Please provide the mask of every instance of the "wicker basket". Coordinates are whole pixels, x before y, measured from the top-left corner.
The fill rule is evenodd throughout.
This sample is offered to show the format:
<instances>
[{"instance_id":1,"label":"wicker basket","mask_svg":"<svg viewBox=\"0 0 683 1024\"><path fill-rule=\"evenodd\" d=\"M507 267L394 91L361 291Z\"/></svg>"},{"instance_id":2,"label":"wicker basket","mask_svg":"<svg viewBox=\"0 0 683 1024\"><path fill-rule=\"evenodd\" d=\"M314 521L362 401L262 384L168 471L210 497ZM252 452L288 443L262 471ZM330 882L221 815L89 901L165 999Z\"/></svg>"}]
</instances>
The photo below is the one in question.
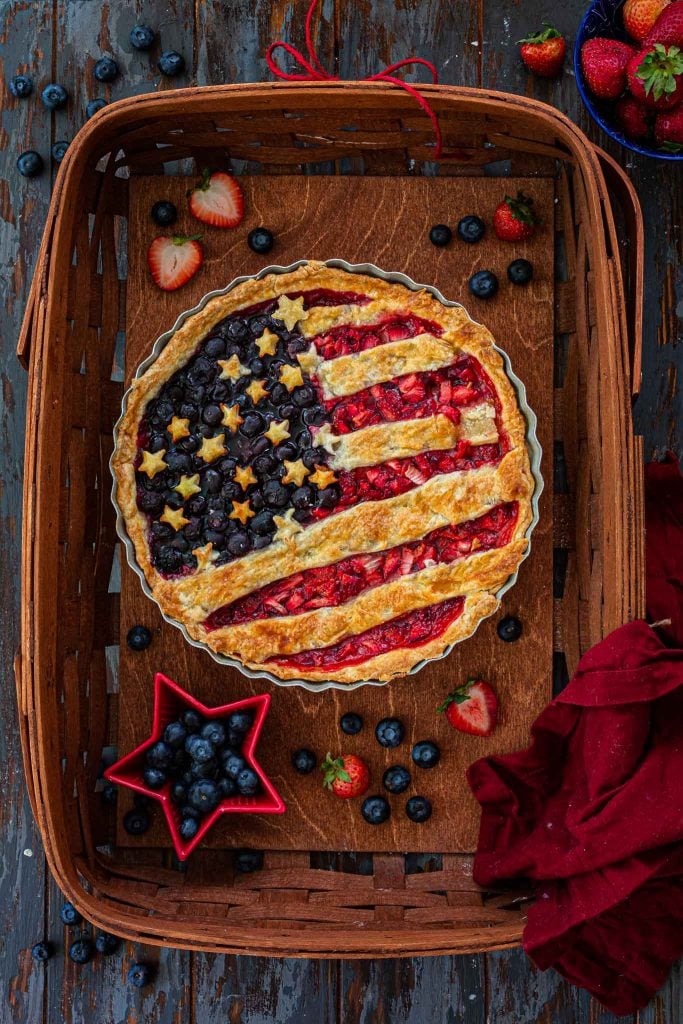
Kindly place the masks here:
<instances>
[{"instance_id":1,"label":"wicker basket","mask_svg":"<svg viewBox=\"0 0 683 1024\"><path fill-rule=\"evenodd\" d=\"M178 163L236 167L246 173L274 174L317 171L395 175L434 173L430 124L403 92L381 83L334 83L323 86L276 84L184 90L120 101L90 120L70 147L59 171L19 347L19 358L30 367L24 495L22 645L17 661L17 688L26 772L31 800L52 871L65 894L98 926L147 942L236 953L317 956L387 956L480 951L517 944L523 926L519 894L481 892L471 880L471 857L451 855L419 861L399 853L372 857L268 852L262 872L234 878L229 855L219 850L198 851L182 873L164 850L129 851L114 846L114 822L95 791L101 751L117 737L117 696L107 692L107 648L118 643L119 597L108 589L116 542L107 467L123 385L112 378L116 347L126 329L124 257L129 175L173 172ZM556 287L555 439L567 472L556 479L554 512L556 561L555 651L571 673L582 650L644 609L641 447L631 430L630 403L639 378L642 229L637 201L623 174L556 110L522 97L446 87L424 89L439 116L446 148L461 151L437 169L442 175L481 174L490 163L518 175L556 176L560 199L556 236L564 267ZM629 243L627 264L620 266L615 210Z\"/></svg>"}]
</instances>

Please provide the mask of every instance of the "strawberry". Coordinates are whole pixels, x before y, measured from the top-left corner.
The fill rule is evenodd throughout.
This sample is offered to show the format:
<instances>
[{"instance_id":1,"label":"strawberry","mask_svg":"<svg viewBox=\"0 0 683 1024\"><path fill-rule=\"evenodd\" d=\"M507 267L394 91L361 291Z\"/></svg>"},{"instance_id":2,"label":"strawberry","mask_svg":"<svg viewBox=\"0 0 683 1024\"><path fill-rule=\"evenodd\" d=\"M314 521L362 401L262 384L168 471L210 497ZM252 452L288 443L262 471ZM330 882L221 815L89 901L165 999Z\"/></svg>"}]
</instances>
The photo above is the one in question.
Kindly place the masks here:
<instances>
[{"instance_id":1,"label":"strawberry","mask_svg":"<svg viewBox=\"0 0 683 1024\"><path fill-rule=\"evenodd\" d=\"M495 232L498 238L505 241L519 241L530 237L534 234L536 219L532 210L533 199L526 196L520 190L515 198L508 196L496 207L493 217L493 224Z\"/></svg>"},{"instance_id":2,"label":"strawberry","mask_svg":"<svg viewBox=\"0 0 683 1024\"><path fill-rule=\"evenodd\" d=\"M321 767L324 774L323 785L331 790L337 796L343 799L353 798L361 795L367 791L370 781L370 774L367 765L358 757L354 755L345 755L333 759L328 751L327 756Z\"/></svg>"},{"instance_id":3,"label":"strawberry","mask_svg":"<svg viewBox=\"0 0 683 1024\"><path fill-rule=\"evenodd\" d=\"M675 110L662 112L656 116L654 133L658 146L664 150L675 153L683 152L683 104Z\"/></svg>"},{"instance_id":4,"label":"strawberry","mask_svg":"<svg viewBox=\"0 0 683 1024\"><path fill-rule=\"evenodd\" d=\"M147 260L151 274L156 285L163 290L170 291L178 289L194 276L203 263L203 250L200 242L201 236L158 236L151 243L147 252Z\"/></svg>"},{"instance_id":5,"label":"strawberry","mask_svg":"<svg viewBox=\"0 0 683 1024\"><path fill-rule=\"evenodd\" d=\"M235 227L242 221L244 213L243 196L242 191L235 178L223 172L210 173L206 168L199 183L189 194L189 208L193 216L204 223L221 228Z\"/></svg>"},{"instance_id":6,"label":"strawberry","mask_svg":"<svg viewBox=\"0 0 683 1024\"><path fill-rule=\"evenodd\" d=\"M477 679L469 679L466 683L451 693L437 711L446 714L447 719L452 727L462 732L474 735L487 736L492 733L496 725L498 704L496 694L488 682Z\"/></svg>"},{"instance_id":7,"label":"strawberry","mask_svg":"<svg viewBox=\"0 0 683 1024\"><path fill-rule=\"evenodd\" d=\"M650 122L653 115L646 107L631 96L624 96L616 103L616 119L624 135L631 139L644 139L650 134Z\"/></svg>"},{"instance_id":8,"label":"strawberry","mask_svg":"<svg viewBox=\"0 0 683 1024\"><path fill-rule=\"evenodd\" d=\"M539 32L531 34L518 42L520 46L520 55L522 60L529 69L538 76L551 78L556 76L561 72L564 61L566 48L565 41L561 34L550 24L543 22L544 28Z\"/></svg>"},{"instance_id":9,"label":"strawberry","mask_svg":"<svg viewBox=\"0 0 683 1024\"><path fill-rule=\"evenodd\" d=\"M643 41L653 27L663 10L671 0L626 0L623 9L623 26L630 37L639 42Z\"/></svg>"},{"instance_id":10,"label":"strawberry","mask_svg":"<svg viewBox=\"0 0 683 1024\"><path fill-rule=\"evenodd\" d=\"M582 71L588 88L597 97L608 99L615 99L624 91L626 84L626 66L636 52L632 46L614 39L597 37L587 40L582 46L580 55Z\"/></svg>"},{"instance_id":11,"label":"strawberry","mask_svg":"<svg viewBox=\"0 0 683 1024\"><path fill-rule=\"evenodd\" d=\"M648 107L654 109L671 109L678 105L683 98L683 52L676 46L667 47L657 42L651 48L641 50L629 60L627 67L628 86L633 96Z\"/></svg>"},{"instance_id":12,"label":"strawberry","mask_svg":"<svg viewBox=\"0 0 683 1024\"><path fill-rule=\"evenodd\" d=\"M683 48L683 0L675 0L666 6L643 42L644 47L650 46L656 43L660 43L666 46L672 45Z\"/></svg>"}]
</instances>

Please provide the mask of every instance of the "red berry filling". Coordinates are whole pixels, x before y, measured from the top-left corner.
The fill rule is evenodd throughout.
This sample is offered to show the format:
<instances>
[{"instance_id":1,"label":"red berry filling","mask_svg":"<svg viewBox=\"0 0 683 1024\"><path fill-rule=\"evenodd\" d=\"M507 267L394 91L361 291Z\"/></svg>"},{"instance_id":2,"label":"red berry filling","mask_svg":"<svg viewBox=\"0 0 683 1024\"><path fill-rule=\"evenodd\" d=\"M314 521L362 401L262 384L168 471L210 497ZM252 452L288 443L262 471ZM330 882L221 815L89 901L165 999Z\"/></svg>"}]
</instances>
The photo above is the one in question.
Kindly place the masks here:
<instances>
[{"instance_id":1,"label":"red berry filling","mask_svg":"<svg viewBox=\"0 0 683 1024\"><path fill-rule=\"evenodd\" d=\"M345 397L324 402L324 406L329 413L334 432L339 435L382 422L424 418L441 413L459 423L459 407L487 401L495 402L495 390L476 359L463 355L451 365L435 371L407 374L392 381L376 385Z\"/></svg>"},{"instance_id":2,"label":"red berry filling","mask_svg":"<svg viewBox=\"0 0 683 1024\"><path fill-rule=\"evenodd\" d=\"M464 598L455 598L410 612L328 647L305 651L284 658L276 657L267 659L267 663L273 663L283 667L336 670L353 665L394 649L418 647L440 636L461 615L464 605Z\"/></svg>"},{"instance_id":3,"label":"red berry filling","mask_svg":"<svg viewBox=\"0 0 683 1024\"><path fill-rule=\"evenodd\" d=\"M443 335L443 330L438 324L410 314L395 316L367 325L340 325L329 330L326 334L318 336L314 339L314 345L319 355L324 359L329 360L342 356L373 348L386 343L412 338L421 333L427 333L437 336Z\"/></svg>"},{"instance_id":4,"label":"red berry filling","mask_svg":"<svg viewBox=\"0 0 683 1024\"><path fill-rule=\"evenodd\" d=\"M352 556L331 565L306 570L268 585L213 612L203 624L208 631L257 619L300 614L322 607L333 607L346 603L367 589L388 583L436 564L449 564L474 552L503 547L509 542L518 514L518 504L513 502L499 505L476 519L434 530L421 540L403 544L381 552Z\"/></svg>"}]
</instances>

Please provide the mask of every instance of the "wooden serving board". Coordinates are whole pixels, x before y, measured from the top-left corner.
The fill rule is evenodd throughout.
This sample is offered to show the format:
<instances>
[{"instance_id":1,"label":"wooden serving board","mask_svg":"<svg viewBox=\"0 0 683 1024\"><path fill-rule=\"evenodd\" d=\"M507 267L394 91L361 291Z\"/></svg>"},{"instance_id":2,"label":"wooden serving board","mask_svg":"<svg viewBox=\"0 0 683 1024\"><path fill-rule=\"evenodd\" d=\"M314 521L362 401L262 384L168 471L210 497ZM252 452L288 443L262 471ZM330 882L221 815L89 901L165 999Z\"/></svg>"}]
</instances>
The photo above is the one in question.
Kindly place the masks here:
<instances>
[{"instance_id":1,"label":"wooden serving board","mask_svg":"<svg viewBox=\"0 0 683 1024\"><path fill-rule=\"evenodd\" d=\"M171 177L142 177L131 180L128 255L126 383L160 334L209 291L270 264L285 265L302 258L371 262L385 269L403 271L417 281L436 285L449 298L461 301L473 317L489 326L527 390L529 403L538 416L538 436L544 452L542 470L546 484L530 556L521 566L518 582L504 597L501 609L446 659L386 686L313 694L301 688L283 688L245 677L187 644L179 630L163 621L156 605L144 596L134 571L122 566L120 637L135 623L151 628L155 637L148 651L137 655L121 643L118 752L122 755L144 740L150 730L154 672L163 671L205 703L218 704L266 690L274 697L257 755L288 806L284 816L230 815L212 830L206 845L305 850L404 852L466 852L476 848L479 814L465 778L466 767L480 755L506 752L528 744L530 724L551 696L553 617L552 573L554 188L552 179L500 179L488 177L418 178L287 176L241 178L247 216L236 230L205 229L188 215L185 194L194 181ZM321 788L320 772L301 778L290 767L291 752L302 745L313 749L322 761L327 751L357 753L367 759L372 775L371 793L382 793L381 774L392 764L410 767L414 781L407 793L391 798L392 816L383 826L371 827L360 816L360 800L341 801ZM171 199L181 212L173 231L190 235L202 229L206 262L196 278L176 293L164 294L154 287L147 269L145 251L158 230L148 215L154 200ZM476 674L492 681L500 697L500 724L486 741L454 732L435 708L452 689ZM519 187L532 195L543 224L530 241L514 245L498 242L490 226L494 208L506 193L514 195ZM435 248L427 238L431 224L452 224L471 212L482 216L489 226L483 242L469 247L455 238L447 248ZM391 714L406 723L406 739L398 749L386 751L374 739L376 721ZM468 277L478 269L492 269L501 281L498 296L490 302L474 299L467 291ZM432 738L442 749L441 763L431 771L415 769L409 757L413 742ZM124 845L167 846L171 844L160 812L153 827L143 838L131 840L119 824L118 841ZM246 244L247 233L258 224L267 226L275 233L276 245L266 258L253 254ZM513 287L506 278L507 263L523 255L534 263L534 281L526 288ZM404 812L405 800L416 793L432 800L433 816L424 826L409 822ZM509 612L522 620L525 632L517 643L505 644L496 636L496 622ZM366 726L357 737L345 737L337 726L341 714L352 710L362 715ZM119 801L120 816L131 805L127 793Z\"/></svg>"}]
</instances>

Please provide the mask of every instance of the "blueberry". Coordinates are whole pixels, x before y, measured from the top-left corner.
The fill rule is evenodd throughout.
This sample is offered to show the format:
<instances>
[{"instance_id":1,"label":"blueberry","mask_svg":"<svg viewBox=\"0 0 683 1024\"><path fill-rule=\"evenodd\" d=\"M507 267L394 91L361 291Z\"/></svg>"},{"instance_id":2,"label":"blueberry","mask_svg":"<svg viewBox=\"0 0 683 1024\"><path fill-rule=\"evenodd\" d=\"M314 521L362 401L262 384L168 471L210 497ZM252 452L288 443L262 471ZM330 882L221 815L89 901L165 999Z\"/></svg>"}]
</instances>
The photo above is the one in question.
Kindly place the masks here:
<instances>
[{"instance_id":1,"label":"blueberry","mask_svg":"<svg viewBox=\"0 0 683 1024\"><path fill-rule=\"evenodd\" d=\"M55 162L58 163L62 161L67 151L69 144L66 140L59 140L52 145L51 152L52 157Z\"/></svg>"},{"instance_id":2,"label":"blueberry","mask_svg":"<svg viewBox=\"0 0 683 1024\"><path fill-rule=\"evenodd\" d=\"M167 781L167 776L166 772L160 769L151 767L146 767L143 771L143 781L150 789L159 789L163 787Z\"/></svg>"},{"instance_id":3,"label":"blueberry","mask_svg":"<svg viewBox=\"0 0 683 1024\"><path fill-rule=\"evenodd\" d=\"M166 51L162 53L157 65L160 72L164 75L170 77L174 77L182 73L185 68L185 61L182 55L174 51Z\"/></svg>"},{"instance_id":4,"label":"blueberry","mask_svg":"<svg viewBox=\"0 0 683 1024\"><path fill-rule=\"evenodd\" d=\"M276 526L273 519L273 515L269 510L265 510L258 513L250 522L250 527L253 532L259 536L268 536L276 531Z\"/></svg>"},{"instance_id":5,"label":"blueberry","mask_svg":"<svg viewBox=\"0 0 683 1024\"><path fill-rule=\"evenodd\" d=\"M525 285L533 278L533 266L530 261L520 258L511 262L507 269L507 275L510 281L516 285Z\"/></svg>"},{"instance_id":6,"label":"blueberry","mask_svg":"<svg viewBox=\"0 0 683 1024\"><path fill-rule=\"evenodd\" d=\"M452 231L446 224L437 224L430 229L429 238L433 245L440 247L448 245L452 238Z\"/></svg>"},{"instance_id":7,"label":"blueberry","mask_svg":"<svg viewBox=\"0 0 683 1024\"><path fill-rule=\"evenodd\" d=\"M264 484L263 491L263 496L270 507L281 508L289 504L289 491L276 480L270 480Z\"/></svg>"},{"instance_id":8,"label":"blueberry","mask_svg":"<svg viewBox=\"0 0 683 1024\"><path fill-rule=\"evenodd\" d=\"M180 407L180 417L189 419L192 422L197 419L199 414L197 406L195 404L188 402L183 402Z\"/></svg>"},{"instance_id":9,"label":"blueberry","mask_svg":"<svg viewBox=\"0 0 683 1024\"><path fill-rule=\"evenodd\" d=\"M206 763L212 760L215 754L215 749L212 743L208 740L200 735L189 735L185 742L185 749L192 759L199 764Z\"/></svg>"},{"instance_id":10,"label":"blueberry","mask_svg":"<svg viewBox=\"0 0 683 1024\"><path fill-rule=\"evenodd\" d=\"M53 950L51 944L46 941L41 941L33 945L31 952L33 959L39 962L45 962L52 956Z\"/></svg>"},{"instance_id":11,"label":"blueberry","mask_svg":"<svg viewBox=\"0 0 683 1024\"><path fill-rule=\"evenodd\" d=\"M60 918L65 925L71 926L79 924L82 920L82 917L72 902L65 902L60 909Z\"/></svg>"},{"instance_id":12,"label":"blueberry","mask_svg":"<svg viewBox=\"0 0 683 1024\"><path fill-rule=\"evenodd\" d=\"M391 767L385 771L382 781L385 788L391 793L395 794L404 792L408 787L411 780L410 772L404 767L396 765Z\"/></svg>"},{"instance_id":13,"label":"blueberry","mask_svg":"<svg viewBox=\"0 0 683 1024\"><path fill-rule=\"evenodd\" d=\"M301 408L307 407L313 404L316 399L316 395L314 389L308 385L296 388L293 397L294 403Z\"/></svg>"},{"instance_id":14,"label":"blueberry","mask_svg":"<svg viewBox=\"0 0 683 1024\"><path fill-rule=\"evenodd\" d=\"M284 462L285 460L294 461L298 456L298 449L296 445L293 441L287 441L280 444L276 449L275 453L277 461Z\"/></svg>"},{"instance_id":15,"label":"blueberry","mask_svg":"<svg viewBox=\"0 0 683 1024\"><path fill-rule=\"evenodd\" d=\"M249 849L234 850L234 866L236 871L244 873L250 873L259 870L263 867L263 852Z\"/></svg>"},{"instance_id":16,"label":"blueberry","mask_svg":"<svg viewBox=\"0 0 683 1024\"><path fill-rule=\"evenodd\" d=\"M225 329L227 336L234 341L241 341L246 338L248 331L248 327L245 321L238 317L234 317L227 322Z\"/></svg>"},{"instance_id":17,"label":"blueberry","mask_svg":"<svg viewBox=\"0 0 683 1024\"><path fill-rule=\"evenodd\" d=\"M154 31L146 25L135 25L129 34L129 39L132 46L139 51L146 51L150 49L154 43L155 35Z\"/></svg>"},{"instance_id":18,"label":"blueberry","mask_svg":"<svg viewBox=\"0 0 683 1024\"><path fill-rule=\"evenodd\" d=\"M287 401L289 397L289 393L284 385L277 383L273 385L270 391L270 399L277 407L282 403ZM276 369L279 375L279 367L284 364L280 363L273 367L274 371Z\"/></svg>"},{"instance_id":19,"label":"blueberry","mask_svg":"<svg viewBox=\"0 0 683 1024\"><path fill-rule=\"evenodd\" d=\"M521 637L523 629L521 622L515 616L506 616L498 622L497 632L500 639L508 643L516 641Z\"/></svg>"},{"instance_id":20,"label":"blueberry","mask_svg":"<svg viewBox=\"0 0 683 1024\"><path fill-rule=\"evenodd\" d=\"M135 625L127 632L127 643L130 649L139 652L146 650L150 646L152 639L152 633L148 628L142 625Z\"/></svg>"},{"instance_id":21,"label":"blueberry","mask_svg":"<svg viewBox=\"0 0 683 1024\"><path fill-rule=\"evenodd\" d=\"M229 518L224 511L219 510L208 514L206 521L207 526L211 531L225 532L230 522Z\"/></svg>"},{"instance_id":22,"label":"blueberry","mask_svg":"<svg viewBox=\"0 0 683 1024\"><path fill-rule=\"evenodd\" d=\"M172 784L171 791L171 800L176 804L181 805L185 803L187 799L187 791L186 786L181 782L177 781Z\"/></svg>"},{"instance_id":23,"label":"blueberry","mask_svg":"<svg viewBox=\"0 0 683 1024\"><path fill-rule=\"evenodd\" d=\"M183 562L181 553L167 545L157 549L155 553L154 561L157 568L162 572L168 574L172 574L178 572L182 566Z\"/></svg>"},{"instance_id":24,"label":"blueberry","mask_svg":"<svg viewBox=\"0 0 683 1024\"><path fill-rule=\"evenodd\" d=\"M138 836L147 832L150 826L151 822L149 813L143 808L134 808L125 814L123 820L123 827L127 833L134 836Z\"/></svg>"},{"instance_id":25,"label":"blueberry","mask_svg":"<svg viewBox=\"0 0 683 1024\"><path fill-rule=\"evenodd\" d=\"M253 769L246 767L237 775L236 782L238 791L241 796L252 796L257 793L260 787L260 781L258 775Z\"/></svg>"},{"instance_id":26,"label":"blueberry","mask_svg":"<svg viewBox=\"0 0 683 1024\"><path fill-rule=\"evenodd\" d=\"M112 783L107 783L102 789L100 794L102 802L106 805L111 805L115 804L117 800L118 792L116 785Z\"/></svg>"},{"instance_id":27,"label":"blueberry","mask_svg":"<svg viewBox=\"0 0 683 1024\"><path fill-rule=\"evenodd\" d=\"M375 734L377 741L383 746L389 748L397 747L402 741L404 737L405 731L403 724L398 719L392 718L385 718L380 721L376 727Z\"/></svg>"},{"instance_id":28,"label":"blueberry","mask_svg":"<svg viewBox=\"0 0 683 1024\"><path fill-rule=\"evenodd\" d=\"M238 530L229 537L227 544L227 548L231 555L237 557L243 555L249 551L251 546L249 536L244 530Z\"/></svg>"},{"instance_id":29,"label":"blueberry","mask_svg":"<svg viewBox=\"0 0 683 1024\"><path fill-rule=\"evenodd\" d=\"M89 963L93 956L93 945L89 938L83 937L70 944L68 951L68 955L72 962L81 965Z\"/></svg>"},{"instance_id":30,"label":"blueberry","mask_svg":"<svg viewBox=\"0 0 683 1024\"><path fill-rule=\"evenodd\" d=\"M249 411L244 417L239 429L246 437L253 437L262 431L265 425L263 418L258 412L253 411Z\"/></svg>"},{"instance_id":31,"label":"blueberry","mask_svg":"<svg viewBox=\"0 0 683 1024\"><path fill-rule=\"evenodd\" d=\"M302 417L304 423L309 426L320 426L325 422L326 414L323 408L317 405L311 408L307 408L303 410Z\"/></svg>"},{"instance_id":32,"label":"blueberry","mask_svg":"<svg viewBox=\"0 0 683 1024\"><path fill-rule=\"evenodd\" d=\"M127 979L130 984L137 988L142 988L151 983L153 976L153 972L151 967L144 963L134 963L129 969L127 973Z\"/></svg>"},{"instance_id":33,"label":"blueberry","mask_svg":"<svg viewBox=\"0 0 683 1024\"><path fill-rule=\"evenodd\" d=\"M237 710L230 714L227 721L228 729L244 736L251 728L253 724L253 714L245 710Z\"/></svg>"},{"instance_id":34,"label":"blueberry","mask_svg":"<svg viewBox=\"0 0 683 1024\"><path fill-rule=\"evenodd\" d=\"M307 748L301 748L293 753L291 759L292 765L295 771L302 775L309 774L314 770L317 764L317 760L315 754Z\"/></svg>"},{"instance_id":35,"label":"blueberry","mask_svg":"<svg viewBox=\"0 0 683 1024\"><path fill-rule=\"evenodd\" d=\"M103 83L109 83L115 80L119 72L119 67L115 60L109 57L101 57L95 64L93 70L93 74L96 79Z\"/></svg>"},{"instance_id":36,"label":"blueberry","mask_svg":"<svg viewBox=\"0 0 683 1024\"><path fill-rule=\"evenodd\" d=\"M9 86L10 93L17 98L26 98L31 95L33 88L33 80L28 76L24 74L18 74L10 79Z\"/></svg>"},{"instance_id":37,"label":"blueberry","mask_svg":"<svg viewBox=\"0 0 683 1024\"><path fill-rule=\"evenodd\" d=\"M181 807L180 811L182 819L191 818L197 822L201 822L202 814L197 809L188 804Z\"/></svg>"},{"instance_id":38,"label":"blueberry","mask_svg":"<svg viewBox=\"0 0 683 1024\"><path fill-rule=\"evenodd\" d=\"M190 772L193 781L200 779L215 779L218 772L218 760L214 757L208 761L202 762L193 761L191 765Z\"/></svg>"},{"instance_id":39,"label":"blueberry","mask_svg":"<svg viewBox=\"0 0 683 1024\"><path fill-rule=\"evenodd\" d=\"M420 741L413 746L412 753L412 758L417 767L428 769L434 767L438 762L440 758L440 751L437 745L431 741Z\"/></svg>"},{"instance_id":40,"label":"blueberry","mask_svg":"<svg viewBox=\"0 0 683 1024\"><path fill-rule=\"evenodd\" d=\"M209 469L204 473L203 482L206 486L207 490L210 494L217 494L220 490L223 483L223 479L220 473L213 469Z\"/></svg>"},{"instance_id":41,"label":"blueberry","mask_svg":"<svg viewBox=\"0 0 683 1024\"><path fill-rule=\"evenodd\" d=\"M21 153L17 160L17 168L20 174L25 177L34 177L38 175L42 172L44 165L43 160L39 153L33 150L29 150Z\"/></svg>"},{"instance_id":42,"label":"blueberry","mask_svg":"<svg viewBox=\"0 0 683 1024\"><path fill-rule=\"evenodd\" d=\"M361 810L362 815L366 822L373 825L377 825L382 823L388 819L390 815L390 808L389 804L385 798L380 796L374 796L364 799Z\"/></svg>"},{"instance_id":43,"label":"blueberry","mask_svg":"<svg viewBox=\"0 0 683 1024\"><path fill-rule=\"evenodd\" d=\"M363 720L361 716L352 712L343 714L340 720L340 727L343 732L348 735L356 735L361 731L363 724Z\"/></svg>"},{"instance_id":44,"label":"blueberry","mask_svg":"<svg viewBox=\"0 0 683 1024\"><path fill-rule=\"evenodd\" d=\"M52 110L60 109L66 105L68 98L68 94L66 90L62 85L55 83L49 83L43 90L41 94L41 98L44 105L47 109Z\"/></svg>"},{"instance_id":45,"label":"blueberry","mask_svg":"<svg viewBox=\"0 0 683 1024\"><path fill-rule=\"evenodd\" d=\"M196 495L187 503L186 507L191 516L198 516L205 512L206 508L206 499L201 495Z\"/></svg>"},{"instance_id":46,"label":"blueberry","mask_svg":"<svg viewBox=\"0 0 683 1024\"><path fill-rule=\"evenodd\" d=\"M411 821L418 823L422 823L428 820L431 816L432 810L432 806L429 800L422 796L413 796L406 801L406 814Z\"/></svg>"},{"instance_id":47,"label":"blueberry","mask_svg":"<svg viewBox=\"0 0 683 1024\"><path fill-rule=\"evenodd\" d=\"M222 760L222 764L225 774L231 779L236 780L242 770L246 769L246 762L242 756L232 751L227 751Z\"/></svg>"},{"instance_id":48,"label":"blueberry","mask_svg":"<svg viewBox=\"0 0 683 1024\"><path fill-rule=\"evenodd\" d=\"M202 813L207 813L214 810L218 804L220 799L220 795L217 787L214 781L207 779L200 779L193 783L188 794L188 803Z\"/></svg>"},{"instance_id":49,"label":"blueberry","mask_svg":"<svg viewBox=\"0 0 683 1024\"><path fill-rule=\"evenodd\" d=\"M146 751L146 761L148 766L160 769L165 770L171 766L173 759L173 748L163 740L159 740Z\"/></svg>"},{"instance_id":50,"label":"blueberry","mask_svg":"<svg viewBox=\"0 0 683 1024\"><path fill-rule=\"evenodd\" d=\"M265 228L261 227L257 227L250 232L248 236L248 245L255 253L262 254L268 253L273 248L274 238L272 232Z\"/></svg>"},{"instance_id":51,"label":"blueberry","mask_svg":"<svg viewBox=\"0 0 683 1024\"><path fill-rule=\"evenodd\" d=\"M96 937L95 946L97 952L105 956L109 956L116 952L120 944L120 940L115 936L105 932L103 932Z\"/></svg>"},{"instance_id":52,"label":"blueberry","mask_svg":"<svg viewBox=\"0 0 683 1024\"><path fill-rule=\"evenodd\" d=\"M221 745L225 742L226 736L226 731L222 722L216 720L212 720L205 723L200 732L201 737L208 740L216 747Z\"/></svg>"},{"instance_id":53,"label":"blueberry","mask_svg":"<svg viewBox=\"0 0 683 1024\"><path fill-rule=\"evenodd\" d=\"M186 841L192 840L196 835L199 829L199 823L194 819L190 817L184 817L181 821L179 832L182 839Z\"/></svg>"},{"instance_id":54,"label":"blueberry","mask_svg":"<svg viewBox=\"0 0 683 1024\"><path fill-rule=\"evenodd\" d=\"M468 287L471 294L478 298L487 299L494 297L498 290L498 280L494 272L483 270L477 272L471 276L468 283Z\"/></svg>"},{"instance_id":55,"label":"blueberry","mask_svg":"<svg viewBox=\"0 0 683 1024\"><path fill-rule=\"evenodd\" d=\"M221 423L223 414L222 411L218 405L213 403L206 405L202 412L202 420L208 425L214 427Z\"/></svg>"},{"instance_id":56,"label":"blueberry","mask_svg":"<svg viewBox=\"0 0 683 1024\"><path fill-rule=\"evenodd\" d=\"M475 215L468 215L461 219L458 224L457 231L459 238L463 241L470 244L476 243L480 241L484 235L485 231L485 224L483 220Z\"/></svg>"},{"instance_id":57,"label":"blueberry","mask_svg":"<svg viewBox=\"0 0 683 1024\"><path fill-rule=\"evenodd\" d=\"M298 488L293 492L291 500L293 507L298 510L301 510L313 507L315 504L315 493L310 486L305 485Z\"/></svg>"},{"instance_id":58,"label":"blueberry","mask_svg":"<svg viewBox=\"0 0 683 1024\"><path fill-rule=\"evenodd\" d=\"M182 721L176 720L169 723L164 730L164 741L172 747L179 747L183 745L187 736L187 730Z\"/></svg>"},{"instance_id":59,"label":"blueberry","mask_svg":"<svg viewBox=\"0 0 683 1024\"><path fill-rule=\"evenodd\" d=\"M107 105L107 101L102 98L95 98L87 103L86 108L86 118L89 119L92 117Z\"/></svg>"},{"instance_id":60,"label":"blueberry","mask_svg":"<svg viewBox=\"0 0 683 1024\"><path fill-rule=\"evenodd\" d=\"M177 219L177 207L170 201L161 200L154 203L151 209L150 214L152 219L157 225L165 227L169 226L175 223Z\"/></svg>"},{"instance_id":61,"label":"blueberry","mask_svg":"<svg viewBox=\"0 0 683 1024\"><path fill-rule=\"evenodd\" d=\"M339 489L335 487L331 486L319 491L317 496L320 507L330 509L334 507L338 501L340 496Z\"/></svg>"},{"instance_id":62,"label":"blueberry","mask_svg":"<svg viewBox=\"0 0 683 1024\"><path fill-rule=\"evenodd\" d=\"M228 799L236 795L237 791L237 786L234 780L226 777L222 777L218 779L217 785L221 801L222 800Z\"/></svg>"},{"instance_id":63,"label":"blueberry","mask_svg":"<svg viewBox=\"0 0 683 1024\"><path fill-rule=\"evenodd\" d=\"M208 339L204 347L204 351L206 355L212 358L217 358L221 356L225 353L225 340L219 336L215 336Z\"/></svg>"}]
</instances>

